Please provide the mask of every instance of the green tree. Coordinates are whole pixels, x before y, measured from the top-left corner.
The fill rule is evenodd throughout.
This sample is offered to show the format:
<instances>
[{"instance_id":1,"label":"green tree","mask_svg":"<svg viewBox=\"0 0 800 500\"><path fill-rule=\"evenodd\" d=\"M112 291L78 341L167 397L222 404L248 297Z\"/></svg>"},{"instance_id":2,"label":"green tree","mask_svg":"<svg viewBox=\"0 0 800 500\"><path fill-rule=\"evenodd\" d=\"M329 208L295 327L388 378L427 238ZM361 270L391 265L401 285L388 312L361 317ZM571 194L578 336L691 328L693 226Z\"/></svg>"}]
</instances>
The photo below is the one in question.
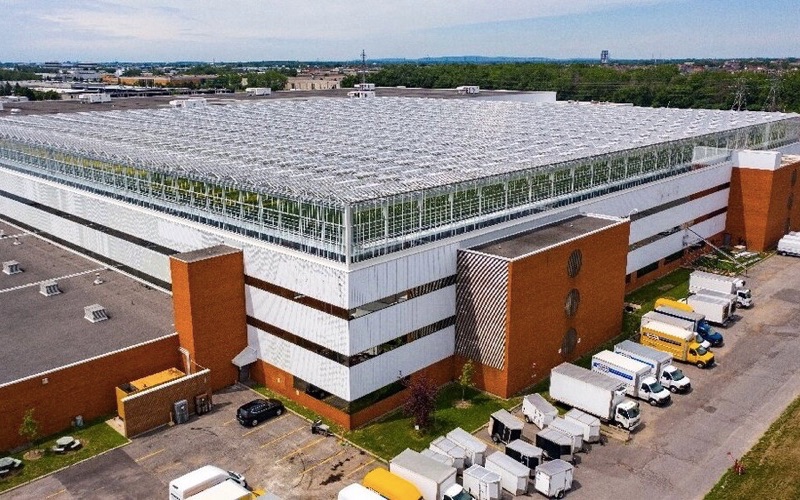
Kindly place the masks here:
<instances>
[{"instance_id":1,"label":"green tree","mask_svg":"<svg viewBox=\"0 0 800 500\"><path fill-rule=\"evenodd\" d=\"M467 388L471 388L475 385L473 379L475 371L474 364L472 360L468 360L463 366L459 377L458 382L462 389L462 401L466 400L465 399L465 392Z\"/></svg>"},{"instance_id":2,"label":"green tree","mask_svg":"<svg viewBox=\"0 0 800 500\"><path fill-rule=\"evenodd\" d=\"M142 75L142 71L140 69L136 68L129 68L123 72L121 76L126 77L137 77Z\"/></svg>"},{"instance_id":3,"label":"green tree","mask_svg":"<svg viewBox=\"0 0 800 500\"><path fill-rule=\"evenodd\" d=\"M19 428L19 435L25 437L31 443L35 442L39 435L39 423L34 417L34 409L28 409L25 413L21 424Z\"/></svg>"}]
</instances>

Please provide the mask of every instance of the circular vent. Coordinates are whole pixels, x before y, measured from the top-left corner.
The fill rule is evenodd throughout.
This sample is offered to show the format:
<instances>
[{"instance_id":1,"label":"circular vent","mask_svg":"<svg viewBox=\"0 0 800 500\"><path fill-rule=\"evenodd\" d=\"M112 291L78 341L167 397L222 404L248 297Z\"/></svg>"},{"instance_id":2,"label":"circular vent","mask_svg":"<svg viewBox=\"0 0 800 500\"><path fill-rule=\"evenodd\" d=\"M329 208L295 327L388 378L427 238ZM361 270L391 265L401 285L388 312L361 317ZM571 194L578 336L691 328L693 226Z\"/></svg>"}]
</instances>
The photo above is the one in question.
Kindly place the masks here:
<instances>
[{"instance_id":1,"label":"circular vent","mask_svg":"<svg viewBox=\"0 0 800 500\"><path fill-rule=\"evenodd\" d=\"M568 260L567 269L569 277L575 277L581 269L582 261L582 254L580 250L576 248L570 255Z\"/></svg>"},{"instance_id":2,"label":"circular vent","mask_svg":"<svg viewBox=\"0 0 800 500\"><path fill-rule=\"evenodd\" d=\"M568 292L566 297L565 306L565 310L567 317L572 317L575 315L580 302L580 293L577 289L573 289Z\"/></svg>"},{"instance_id":3,"label":"circular vent","mask_svg":"<svg viewBox=\"0 0 800 500\"><path fill-rule=\"evenodd\" d=\"M577 344L577 338L578 338L576 330L574 328L570 328L565 334L562 340L561 351L562 356L566 357L572 354Z\"/></svg>"}]
</instances>

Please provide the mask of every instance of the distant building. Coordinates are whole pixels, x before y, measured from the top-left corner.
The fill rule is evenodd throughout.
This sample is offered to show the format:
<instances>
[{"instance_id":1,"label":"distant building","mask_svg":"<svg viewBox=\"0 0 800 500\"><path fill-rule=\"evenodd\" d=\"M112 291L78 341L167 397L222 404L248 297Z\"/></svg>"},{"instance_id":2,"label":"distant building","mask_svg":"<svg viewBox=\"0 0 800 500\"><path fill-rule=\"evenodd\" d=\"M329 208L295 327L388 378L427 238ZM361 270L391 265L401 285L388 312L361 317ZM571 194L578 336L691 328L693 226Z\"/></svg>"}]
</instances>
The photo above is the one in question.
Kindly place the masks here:
<instances>
[{"instance_id":1,"label":"distant building","mask_svg":"<svg viewBox=\"0 0 800 500\"><path fill-rule=\"evenodd\" d=\"M289 77L285 89L288 90L329 90L341 88L341 81L344 77L344 75L332 75L328 76L305 76Z\"/></svg>"},{"instance_id":2,"label":"distant building","mask_svg":"<svg viewBox=\"0 0 800 500\"><path fill-rule=\"evenodd\" d=\"M609 51L607 50L603 50L601 51L600 62L602 64L608 64L609 60Z\"/></svg>"},{"instance_id":3,"label":"distant building","mask_svg":"<svg viewBox=\"0 0 800 500\"><path fill-rule=\"evenodd\" d=\"M460 86L456 87L456 89L459 94L469 94L467 95L475 94L479 94L480 90L480 86Z\"/></svg>"}]
</instances>

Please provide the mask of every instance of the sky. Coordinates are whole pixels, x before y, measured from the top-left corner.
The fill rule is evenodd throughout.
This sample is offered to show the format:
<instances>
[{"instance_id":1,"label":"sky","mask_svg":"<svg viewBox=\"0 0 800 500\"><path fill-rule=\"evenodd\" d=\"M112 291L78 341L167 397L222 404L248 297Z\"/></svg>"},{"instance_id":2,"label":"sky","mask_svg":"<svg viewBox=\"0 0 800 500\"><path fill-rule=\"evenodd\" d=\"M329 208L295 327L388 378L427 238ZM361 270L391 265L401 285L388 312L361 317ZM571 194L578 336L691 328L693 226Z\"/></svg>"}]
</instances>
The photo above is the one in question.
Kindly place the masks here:
<instances>
[{"instance_id":1,"label":"sky","mask_svg":"<svg viewBox=\"0 0 800 500\"><path fill-rule=\"evenodd\" d=\"M556 58L599 58L601 49L609 50L611 59L679 59L773 57L800 57L800 0L395 0L391 1L295 0L2 0L0 23L0 62L82 61L93 62L301 60L305 61L356 60L364 49L368 58L410 58L471 55Z\"/></svg>"}]
</instances>

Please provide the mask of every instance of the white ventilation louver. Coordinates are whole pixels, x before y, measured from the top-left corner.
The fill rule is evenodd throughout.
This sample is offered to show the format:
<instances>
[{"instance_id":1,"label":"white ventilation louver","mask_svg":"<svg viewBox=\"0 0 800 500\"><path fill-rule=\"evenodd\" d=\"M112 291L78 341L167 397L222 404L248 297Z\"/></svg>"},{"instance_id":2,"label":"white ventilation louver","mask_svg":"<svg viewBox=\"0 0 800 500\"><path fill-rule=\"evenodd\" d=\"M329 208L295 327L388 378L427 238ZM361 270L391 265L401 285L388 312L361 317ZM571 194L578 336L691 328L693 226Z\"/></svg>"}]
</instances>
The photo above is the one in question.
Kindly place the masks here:
<instances>
[{"instance_id":1,"label":"white ventilation louver","mask_svg":"<svg viewBox=\"0 0 800 500\"><path fill-rule=\"evenodd\" d=\"M53 296L61 293L61 292L56 281L48 281L40 283L40 293L47 297Z\"/></svg>"},{"instance_id":2,"label":"white ventilation louver","mask_svg":"<svg viewBox=\"0 0 800 500\"><path fill-rule=\"evenodd\" d=\"M84 307L85 314L84 318L93 323L104 321L110 319L104 307L98 304L88 306Z\"/></svg>"},{"instance_id":3,"label":"white ventilation louver","mask_svg":"<svg viewBox=\"0 0 800 500\"><path fill-rule=\"evenodd\" d=\"M3 273L10 275L17 274L23 271L19 268L19 262L15 261L7 261L3 263Z\"/></svg>"}]
</instances>

